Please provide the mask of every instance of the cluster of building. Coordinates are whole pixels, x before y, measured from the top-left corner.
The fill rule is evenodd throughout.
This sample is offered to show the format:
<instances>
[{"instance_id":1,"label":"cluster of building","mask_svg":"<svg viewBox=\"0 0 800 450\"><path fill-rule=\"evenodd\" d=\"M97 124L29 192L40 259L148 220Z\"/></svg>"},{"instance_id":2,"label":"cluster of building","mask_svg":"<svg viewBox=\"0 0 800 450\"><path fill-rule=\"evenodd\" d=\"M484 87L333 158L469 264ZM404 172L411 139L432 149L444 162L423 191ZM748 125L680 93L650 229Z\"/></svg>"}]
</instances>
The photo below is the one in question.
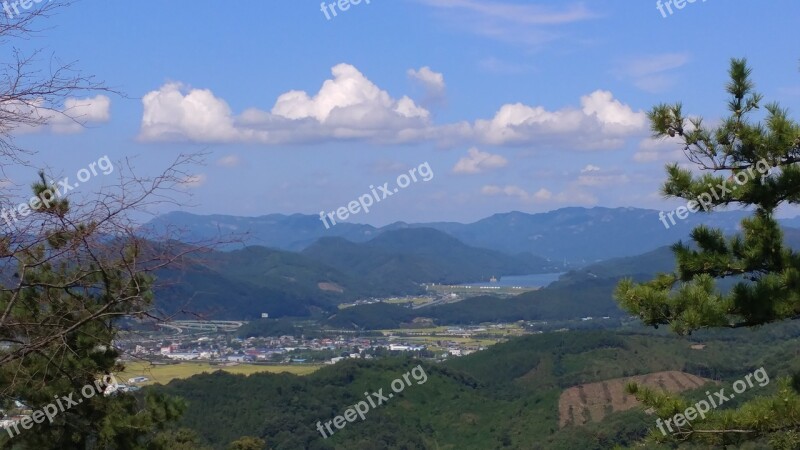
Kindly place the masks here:
<instances>
[{"instance_id":1,"label":"cluster of building","mask_svg":"<svg viewBox=\"0 0 800 450\"><path fill-rule=\"evenodd\" d=\"M436 354L431 353L429 345L420 344L418 336L430 335L425 330L394 336L359 336L355 333L342 331L333 336L312 338L292 336L237 338L225 332L200 335L180 334L165 337L161 335L161 339L146 337L114 343L131 359L144 359L150 361L202 361L216 364L269 362L285 364L298 363L327 363L332 364L347 358L372 358L386 355L390 352L412 352L425 357L441 357L466 355L483 348L448 338L467 337L478 330L468 330L454 328L438 336L440 340L435 341L436 347L442 350Z\"/></svg>"}]
</instances>

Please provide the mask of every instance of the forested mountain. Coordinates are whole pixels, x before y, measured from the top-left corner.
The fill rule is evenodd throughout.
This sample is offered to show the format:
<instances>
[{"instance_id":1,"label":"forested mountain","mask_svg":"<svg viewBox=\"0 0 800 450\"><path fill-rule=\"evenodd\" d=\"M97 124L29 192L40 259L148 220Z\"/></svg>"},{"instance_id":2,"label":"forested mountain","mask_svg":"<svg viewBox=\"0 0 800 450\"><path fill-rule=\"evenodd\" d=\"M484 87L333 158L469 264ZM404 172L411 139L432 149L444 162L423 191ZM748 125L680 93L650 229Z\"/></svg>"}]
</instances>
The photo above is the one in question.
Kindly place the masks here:
<instances>
[{"instance_id":1,"label":"forested mountain","mask_svg":"<svg viewBox=\"0 0 800 450\"><path fill-rule=\"evenodd\" d=\"M408 229L387 232L373 240L360 244L340 238L323 238L300 253L255 246L229 251L208 251L184 260L180 268L174 267L160 271L156 297L160 307L167 312L189 311L211 318L247 319L257 317L264 311L272 317L312 315L316 312L328 314L335 312L337 304L363 298L424 293L421 283L453 283L487 280L493 276L526 274L556 270L551 263L529 254L511 256L495 251L471 247L444 233L430 229Z\"/></svg>"},{"instance_id":2,"label":"forested mountain","mask_svg":"<svg viewBox=\"0 0 800 450\"><path fill-rule=\"evenodd\" d=\"M323 238L302 251L303 255L350 273L370 279L413 284L431 282L451 284L489 279L493 276L518 275L558 271L558 265L529 254L511 256L503 253L469 246L442 232L427 228L388 231L365 243L354 243L341 238Z\"/></svg>"},{"instance_id":3,"label":"forested mountain","mask_svg":"<svg viewBox=\"0 0 800 450\"><path fill-rule=\"evenodd\" d=\"M559 262L566 261L573 265L584 265L611 258L638 255L687 238L692 228L702 223L723 229L727 233L735 232L744 213L736 211L719 211L712 214L696 213L673 224L666 217L667 229L659 217L659 211L636 208L570 207L543 213L532 214L516 211L493 215L473 223L465 224L453 222L417 223L398 222L378 228L367 225L342 222L326 230L318 216L297 214L289 215L274 214L258 217L244 217L217 215L203 216L180 212L171 213L158 217L142 228L156 234L171 230L182 230L186 239L209 239L222 236L238 236L244 243L295 251L304 249L323 237L340 237L352 242L366 242L385 232L414 228L432 228L446 233L471 246L495 250L509 254L528 253ZM797 223L798 218L783 221L788 225Z\"/></svg>"},{"instance_id":4,"label":"forested mountain","mask_svg":"<svg viewBox=\"0 0 800 450\"><path fill-rule=\"evenodd\" d=\"M795 350L790 340L800 337L800 324L785 324L766 327L757 331L739 330L700 333L688 340L652 331L606 331L555 333L518 338L485 351L436 365L402 358L371 361L347 360L305 377L283 374L230 375L222 372L200 375L153 389L187 398L190 406L180 424L198 431L213 447L221 449L242 435L261 436L273 450L354 448L395 450L412 448L495 449L604 449L635 442L654 426L654 420L640 408L606 415L602 422L559 428L559 398L566 387L661 371L679 371L714 380L728 380L761 365L769 366L771 378L787 372L792 365L790 356ZM390 382L420 364L427 378L421 385L414 382L400 394L368 412L366 421L357 420L325 440L316 428L317 421L326 422L364 398L364 392L389 391ZM690 349L690 344L700 342L706 345L703 351ZM742 351L727 351L735 343Z\"/></svg>"},{"instance_id":5,"label":"forested mountain","mask_svg":"<svg viewBox=\"0 0 800 450\"><path fill-rule=\"evenodd\" d=\"M155 293L158 306L165 311L172 313L183 311L214 319L251 319L267 312L271 317L292 316L307 316L316 311L333 311L337 304L365 295L369 292L381 292L381 286L372 286L330 267L296 253L259 247L249 247L245 249L228 252L210 251L184 259L180 267L165 268L158 272L158 281Z\"/></svg>"},{"instance_id":6,"label":"forested mountain","mask_svg":"<svg viewBox=\"0 0 800 450\"><path fill-rule=\"evenodd\" d=\"M330 325L343 328L376 329L398 328L401 324L412 322L416 318L430 318L438 325L453 325L478 324L486 322L512 322L522 320L573 320L588 316L599 317L621 317L625 315L617 306L612 297L613 290L616 285L615 279L585 281L577 285L561 286L553 285L549 287L508 298L489 296L472 297L459 302L413 310L396 305L386 304L360 305L339 311L327 321Z\"/></svg>"}]
</instances>

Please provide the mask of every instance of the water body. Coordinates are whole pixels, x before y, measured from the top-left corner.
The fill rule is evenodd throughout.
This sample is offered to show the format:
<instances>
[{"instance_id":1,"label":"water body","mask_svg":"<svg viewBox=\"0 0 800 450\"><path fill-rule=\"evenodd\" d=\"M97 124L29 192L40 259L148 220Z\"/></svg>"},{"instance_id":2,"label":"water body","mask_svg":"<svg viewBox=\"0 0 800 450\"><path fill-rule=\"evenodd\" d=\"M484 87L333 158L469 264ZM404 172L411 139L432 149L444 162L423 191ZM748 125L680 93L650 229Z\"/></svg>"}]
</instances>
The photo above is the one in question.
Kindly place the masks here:
<instances>
[{"instance_id":1,"label":"water body","mask_svg":"<svg viewBox=\"0 0 800 450\"><path fill-rule=\"evenodd\" d=\"M491 283L487 280L469 283L465 283L465 285L472 286L495 286L506 287L517 286L529 288L536 287L545 287L558 280L558 278L564 273L548 273L546 274L535 274L516 276L506 276L501 278L495 283Z\"/></svg>"}]
</instances>

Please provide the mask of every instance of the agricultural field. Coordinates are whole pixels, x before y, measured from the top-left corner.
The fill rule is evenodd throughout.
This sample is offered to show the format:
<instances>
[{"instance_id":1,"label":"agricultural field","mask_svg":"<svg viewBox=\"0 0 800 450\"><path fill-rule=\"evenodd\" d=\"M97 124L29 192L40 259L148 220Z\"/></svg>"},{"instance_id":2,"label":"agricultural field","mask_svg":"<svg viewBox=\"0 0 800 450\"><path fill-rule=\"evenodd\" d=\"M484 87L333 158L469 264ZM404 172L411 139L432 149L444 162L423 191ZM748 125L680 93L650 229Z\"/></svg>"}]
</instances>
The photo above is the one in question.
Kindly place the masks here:
<instances>
[{"instance_id":1,"label":"agricultural field","mask_svg":"<svg viewBox=\"0 0 800 450\"><path fill-rule=\"evenodd\" d=\"M381 300L385 303L392 304L401 304L412 303L416 306L424 304L430 303L436 300L435 298L431 297L399 297L397 298L392 298Z\"/></svg>"},{"instance_id":2,"label":"agricultural field","mask_svg":"<svg viewBox=\"0 0 800 450\"><path fill-rule=\"evenodd\" d=\"M665 371L643 375L613 379L571 387L563 391L559 399L559 424L561 428L570 425L584 425L590 422L599 422L612 413L631 409L641 404L631 395L626 393L625 385L632 382L655 389L659 389L672 393L678 393L698 388L708 383L715 383L712 380L678 371Z\"/></svg>"},{"instance_id":3,"label":"agricultural field","mask_svg":"<svg viewBox=\"0 0 800 450\"><path fill-rule=\"evenodd\" d=\"M376 301L381 303L402 305L411 303L415 306L420 306L436 302L436 298L428 296L416 297L412 297L399 297L383 298ZM342 303L337 306L340 310L364 304L359 302L353 302L351 303Z\"/></svg>"},{"instance_id":4,"label":"agricultural field","mask_svg":"<svg viewBox=\"0 0 800 450\"><path fill-rule=\"evenodd\" d=\"M174 379L185 379L201 373L209 373L220 370L235 374L249 375L254 373L267 372L279 373L286 372L298 375L307 375L319 369L321 365L270 365L240 364L228 366L214 365L203 362L182 362L174 364L156 365L142 361L126 362L124 371L116 374L118 381L124 383L130 378L142 376L150 379L140 385L167 384Z\"/></svg>"}]
</instances>

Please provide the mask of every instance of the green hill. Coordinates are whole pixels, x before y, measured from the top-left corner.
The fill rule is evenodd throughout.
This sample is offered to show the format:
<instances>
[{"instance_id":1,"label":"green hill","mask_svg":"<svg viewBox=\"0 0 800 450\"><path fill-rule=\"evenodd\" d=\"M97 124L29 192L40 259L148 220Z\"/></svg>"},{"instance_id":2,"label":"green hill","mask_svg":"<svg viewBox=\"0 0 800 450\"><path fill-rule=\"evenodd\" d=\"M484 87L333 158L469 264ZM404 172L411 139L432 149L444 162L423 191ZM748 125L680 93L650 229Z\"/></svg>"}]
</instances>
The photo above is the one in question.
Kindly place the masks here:
<instances>
[{"instance_id":1,"label":"green hill","mask_svg":"<svg viewBox=\"0 0 800 450\"><path fill-rule=\"evenodd\" d=\"M800 323L768 326L759 330L731 330L701 333L688 340L653 331L606 331L555 333L518 338L477 353L440 364L397 358L371 361L347 360L304 377L282 374L256 374L249 377L220 373L200 375L155 389L186 398L190 406L180 425L194 429L218 449L242 435L262 436L272 449L448 449L452 450L519 449L609 449L616 443L627 445L642 437L654 423L640 408L607 416L602 423L559 429L559 398L564 389L576 385L669 370L720 380L733 380L763 365L772 379L790 370L795 349L792 341L800 336ZM421 363L428 380L421 384L412 384L385 404L375 408L326 440L315 428L317 421L326 422L364 398L364 392L389 391L390 383ZM692 350L689 345L700 341L707 346L702 350Z\"/></svg>"},{"instance_id":2,"label":"green hill","mask_svg":"<svg viewBox=\"0 0 800 450\"><path fill-rule=\"evenodd\" d=\"M480 280L487 280L493 276L516 275L551 272L556 270L555 264L529 254L510 255L495 251L469 246L443 232L426 228L390 230L365 243L354 243L341 238L322 238L304 250L301 254L352 274L365 277L376 282L411 285L429 282L452 284Z\"/></svg>"}]
</instances>

